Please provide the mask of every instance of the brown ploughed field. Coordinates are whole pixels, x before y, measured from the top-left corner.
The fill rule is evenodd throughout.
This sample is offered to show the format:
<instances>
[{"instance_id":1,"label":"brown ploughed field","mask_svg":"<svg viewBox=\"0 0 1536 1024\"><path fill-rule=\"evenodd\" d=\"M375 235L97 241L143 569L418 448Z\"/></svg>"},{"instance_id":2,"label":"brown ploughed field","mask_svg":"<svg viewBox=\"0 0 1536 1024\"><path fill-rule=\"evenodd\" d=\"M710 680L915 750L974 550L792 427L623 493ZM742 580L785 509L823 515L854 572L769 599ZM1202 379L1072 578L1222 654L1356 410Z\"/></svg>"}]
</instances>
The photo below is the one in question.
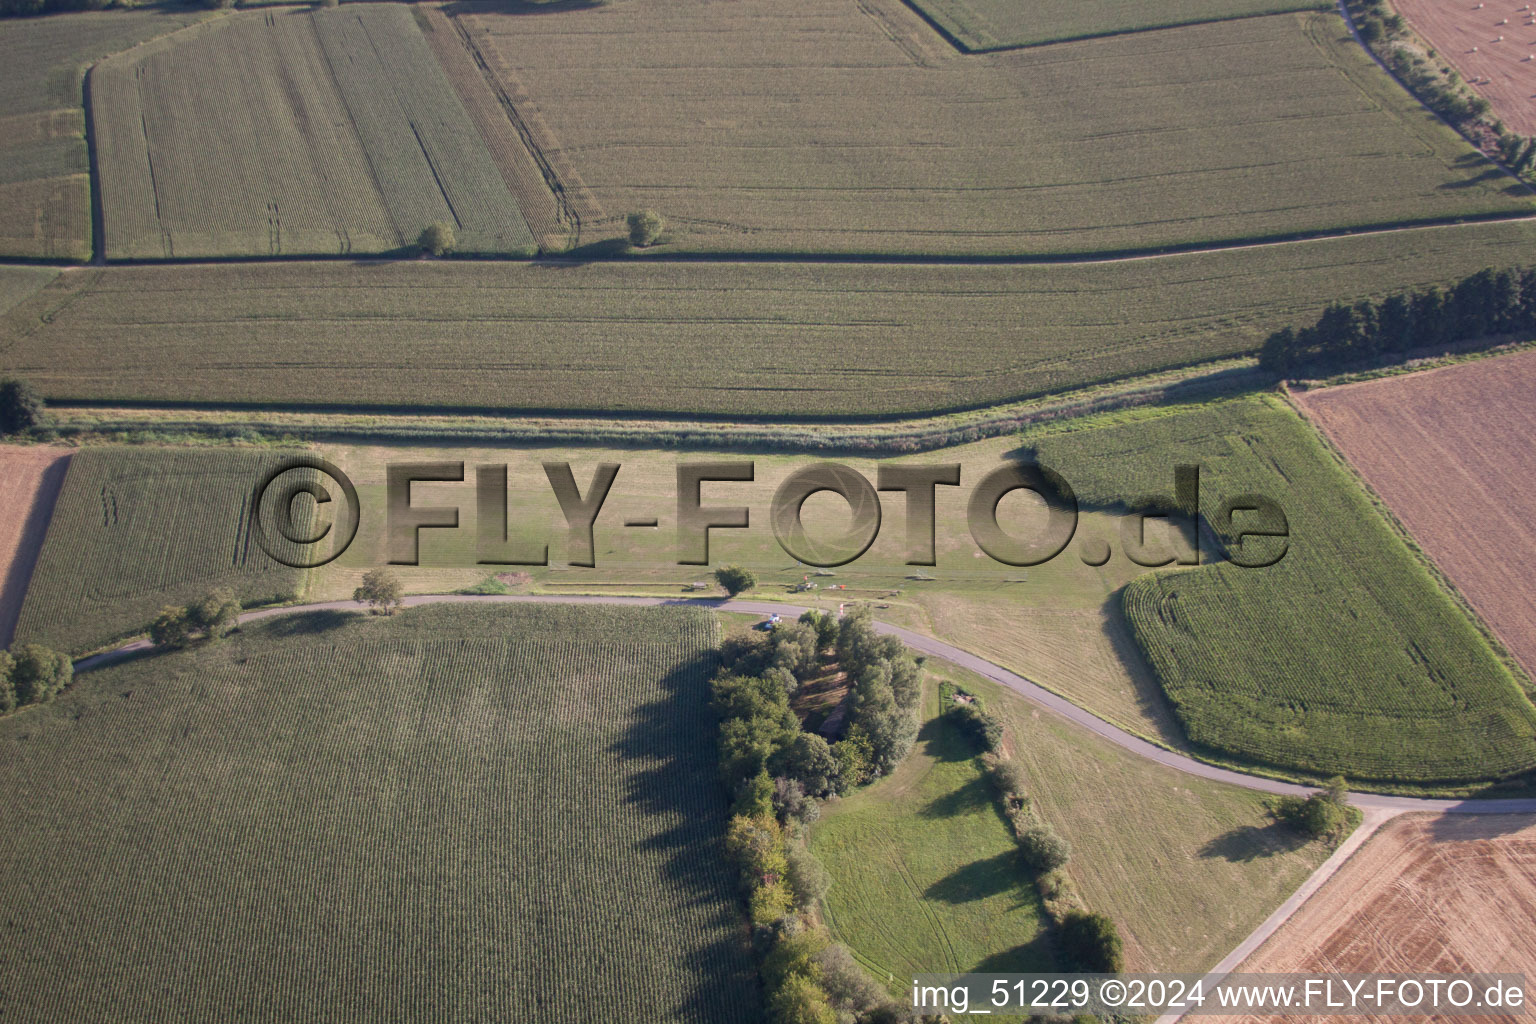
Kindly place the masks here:
<instances>
[{"instance_id":1,"label":"brown ploughed field","mask_svg":"<svg viewBox=\"0 0 1536 1024\"><path fill-rule=\"evenodd\" d=\"M1536 816L1411 814L1390 821L1266 943L1237 969L1242 972L1439 973L1536 973ZM1495 1018L1458 1016L1394 1018L1331 1014L1328 1021L1396 1020L1466 1022ZM1293 1021L1298 1018L1245 1016L1189 1018L1223 1024ZM1533 1012L1527 1009L1503 1020L1532 1020Z\"/></svg>"},{"instance_id":2,"label":"brown ploughed field","mask_svg":"<svg viewBox=\"0 0 1536 1024\"><path fill-rule=\"evenodd\" d=\"M1529 398L1536 389L1536 352L1526 352L1426 371L1322 389L1298 396L1302 409L1340 449L1529 674L1536 676L1536 445L1536 407Z\"/></svg>"},{"instance_id":3,"label":"brown ploughed field","mask_svg":"<svg viewBox=\"0 0 1536 1024\"><path fill-rule=\"evenodd\" d=\"M1397 10L1425 40L1435 47L1438 56L1451 64L1472 87L1489 101L1495 114L1511 129L1525 135L1536 134L1536 19L1531 18L1536 8L1525 0L1487 0L1480 4L1472 0L1392 0Z\"/></svg>"},{"instance_id":4,"label":"brown ploughed field","mask_svg":"<svg viewBox=\"0 0 1536 1024\"><path fill-rule=\"evenodd\" d=\"M57 448L0 446L0 648L9 644L55 501L63 482L70 453Z\"/></svg>"}]
</instances>

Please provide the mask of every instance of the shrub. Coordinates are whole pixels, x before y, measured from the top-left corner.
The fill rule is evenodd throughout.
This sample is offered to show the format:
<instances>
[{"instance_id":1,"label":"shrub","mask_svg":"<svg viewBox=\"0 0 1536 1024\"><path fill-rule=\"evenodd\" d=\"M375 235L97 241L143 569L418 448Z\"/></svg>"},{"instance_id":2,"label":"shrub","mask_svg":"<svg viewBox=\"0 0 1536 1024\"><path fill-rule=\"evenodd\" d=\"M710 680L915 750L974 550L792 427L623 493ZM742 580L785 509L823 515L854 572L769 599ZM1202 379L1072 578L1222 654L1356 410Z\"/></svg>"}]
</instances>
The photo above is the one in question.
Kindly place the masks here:
<instances>
[{"instance_id":1,"label":"shrub","mask_svg":"<svg viewBox=\"0 0 1536 1024\"><path fill-rule=\"evenodd\" d=\"M42 414L43 402L28 383L13 378L0 381L0 435L11 435L27 430L36 425Z\"/></svg>"},{"instance_id":2,"label":"shrub","mask_svg":"<svg viewBox=\"0 0 1536 1024\"><path fill-rule=\"evenodd\" d=\"M454 231L452 225L439 221L430 225L423 230L419 239L420 248L425 252L437 257L445 255L454 249L456 242Z\"/></svg>"},{"instance_id":3,"label":"shrub","mask_svg":"<svg viewBox=\"0 0 1536 1024\"><path fill-rule=\"evenodd\" d=\"M832 884L829 874L814 854L802 845L794 844L787 849L786 865L786 877L792 892L795 906L802 910L809 910L818 904L825 896Z\"/></svg>"},{"instance_id":4,"label":"shrub","mask_svg":"<svg viewBox=\"0 0 1536 1024\"><path fill-rule=\"evenodd\" d=\"M1123 952L1122 941L1114 922L1104 914L1074 911L1064 917L1059 932L1059 944L1066 962L1080 971L1094 973L1117 973L1123 969Z\"/></svg>"},{"instance_id":5,"label":"shrub","mask_svg":"<svg viewBox=\"0 0 1536 1024\"><path fill-rule=\"evenodd\" d=\"M1045 872L1053 871L1065 865L1071 857L1071 845L1056 832L1049 824L1031 816L1023 826L1017 829L1016 834L1022 857L1031 868Z\"/></svg>"},{"instance_id":6,"label":"shrub","mask_svg":"<svg viewBox=\"0 0 1536 1024\"><path fill-rule=\"evenodd\" d=\"M793 896L787 883L780 878L759 886L753 890L749 902L749 913L752 923L757 926L770 927L786 916L793 905Z\"/></svg>"},{"instance_id":7,"label":"shrub","mask_svg":"<svg viewBox=\"0 0 1536 1024\"><path fill-rule=\"evenodd\" d=\"M759 818L771 816L775 813L773 800L774 792L774 784L765 771L761 771L743 783L739 790L734 808L734 813L750 818Z\"/></svg>"},{"instance_id":8,"label":"shrub","mask_svg":"<svg viewBox=\"0 0 1536 1024\"><path fill-rule=\"evenodd\" d=\"M1022 799L1026 791L1027 783L1027 773L1018 761L996 757L992 757L986 762L993 782L1000 794L1006 799Z\"/></svg>"},{"instance_id":9,"label":"shrub","mask_svg":"<svg viewBox=\"0 0 1536 1024\"><path fill-rule=\"evenodd\" d=\"M14 661L8 652L0 651L0 714L7 713L15 709L17 705L15 689L12 679Z\"/></svg>"},{"instance_id":10,"label":"shrub","mask_svg":"<svg viewBox=\"0 0 1536 1024\"><path fill-rule=\"evenodd\" d=\"M665 226L664 220L655 210L643 209L629 213L626 219L630 243L638 247L647 247L657 242Z\"/></svg>"},{"instance_id":11,"label":"shrub","mask_svg":"<svg viewBox=\"0 0 1536 1024\"><path fill-rule=\"evenodd\" d=\"M185 619L193 629L202 631L208 640L218 640L229 634L236 627L242 607L231 589L226 587L213 590L200 599L187 606Z\"/></svg>"},{"instance_id":12,"label":"shrub","mask_svg":"<svg viewBox=\"0 0 1536 1024\"><path fill-rule=\"evenodd\" d=\"M779 777L774 779L773 809L786 827L798 831L799 827L812 824L819 819L820 807L818 800L806 794L803 784L795 779Z\"/></svg>"},{"instance_id":13,"label":"shrub","mask_svg":"<svg viewBox=\"0 0 1536 1024\"><path fill-rule=\"evenodd\" d=\"M731 597L735 597L755 587L757 582L755 575L748 569L737 566L724 566L715 571L714 576L717 582L727 593Z\"/></svg>"},{"instance_id":14,"label":"shrub","mask_svg":"<svg viewBox=\"0 0 1536 1024\"><path fill-rule=\"evenodd\" d=\"M1335 778L1329 782L1326 788L1305 798L1290 796L1283 797L1277 802L1276 814L1277 818L1308 837L1319 838L1332 834L1341 829L1347 820L1346 805L1346 793L1342 778Z\"/></svg>"},{"instance_id":15,"label":"shrub","mask_svg":"<svg viewBox=\"0 0 1536 1024\"><path fill-rule=\"evenodd\" d=\"M991 752L998 750L1001 744L1003 730L1001 724L997 719L973 704L956 704L948 712L950 719L968 736L985 750Z\"/></svg>"},{"instance_id":16,"label":"shrub","mask_svg":"<svg viewBox=\"0 0 1536 1024\"><path fill-rule=\"evenodd\" d=\"M403 602L403 586L395 573L383 568L376 568L365 574L361 585L354 590L353 601L369 605L371 609L379 610L386 614L392 614Z\"/></svg>"},{"instance_id":17,"label":"shrub","mask_svg":"<svg viewBox=\"0 0 1536 1024\"><path fill-rule=\"evenodd\" d=\"M178 648L186 645L190 640L192 628L184 607L164 606L148 627L149 638L156 646Z\"/></svg>"}]
</instances>

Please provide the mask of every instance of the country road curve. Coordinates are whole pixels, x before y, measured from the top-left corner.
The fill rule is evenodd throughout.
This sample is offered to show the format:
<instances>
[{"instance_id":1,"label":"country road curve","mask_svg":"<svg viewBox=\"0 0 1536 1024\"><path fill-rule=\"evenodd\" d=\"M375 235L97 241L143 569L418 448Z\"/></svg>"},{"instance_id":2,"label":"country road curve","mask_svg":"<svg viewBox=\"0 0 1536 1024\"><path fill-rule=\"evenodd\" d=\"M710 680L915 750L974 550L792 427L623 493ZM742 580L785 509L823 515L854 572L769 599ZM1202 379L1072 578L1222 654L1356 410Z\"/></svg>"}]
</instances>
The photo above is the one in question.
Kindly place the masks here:
<instances>
[{"instance_id":1,"label":"country road curve","mask_svg":"<svg viewBox=\"0 0 1536 1024\"><path fill-rule=\"evenodd\" d=\"M976 655L935 638L878 620L874 621L877 631L898 637L914 651L946 660L1002 685L1030 701L1139 756L1196 777L1272 794L1307 795L1312 788L1251 775L1209 764L1156 745L1119 728L1024 677ZM750 614L798 616L809 607L768 601L685 598L559 595L478 595L444 594L408 596L403 602L406 607L437 603L520 603L655 606L687 606ZM1376 810L1394 813L1413 811L1481 814L1536 813L1536 798L1485 800L1434 799L1351 792L1350 803L1367 811ZM240 622L324 610L363 610L365 606L353 601L343 600L266 608L242 613ZM112 650L85 657L75 663L75 672L89 672L152 646L147 639L140 639Z\"/></svg>"}]
</instances>

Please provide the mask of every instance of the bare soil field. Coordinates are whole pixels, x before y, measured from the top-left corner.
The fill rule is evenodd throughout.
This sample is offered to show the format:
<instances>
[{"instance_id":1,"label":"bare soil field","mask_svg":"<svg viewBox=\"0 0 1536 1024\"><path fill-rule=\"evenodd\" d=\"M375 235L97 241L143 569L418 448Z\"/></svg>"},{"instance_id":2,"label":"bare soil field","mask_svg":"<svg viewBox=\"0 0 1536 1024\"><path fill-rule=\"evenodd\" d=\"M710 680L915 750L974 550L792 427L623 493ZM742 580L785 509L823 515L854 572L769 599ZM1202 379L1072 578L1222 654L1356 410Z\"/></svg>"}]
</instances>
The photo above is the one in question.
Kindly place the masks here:
<instances>
[{"instance_id":1,"label":"bare soil field","mask_svg":"<svg viewBox=\"0 0 1536 1024\"><path fill-rule=\"evenodd\" d=\"M1524 135L1536 134L1536 49L1536 21L1526 0L1492 0L1482 3L1435 0L1391 0L1400 14L1435 48L1438 56L1450 63L1473 88L1490 102L1496 115L1510 128Z\"/></svg>"},{"instance_id":2,"label":"bare soil field","mask_svg":"<svg viewBox=\"0 0 1536 1024\"><path fill-rule=\"evenodd\" d=\"M467 39L531 126L537 157L579 174L569 191L589 194L598 217L582 216L583 244L618 236L625 213L648 206L667 218L670 248L705 251L979 254L1106 252L1530 209L1530 199L1411 98L1361 51L1336 13L1281 14L983 55L960 56L897 0L811 0L789 6L769 0L635 0L624 4L455 5Z\"/></svg>"},{"instance_id":3,"label":"bare soil field","mask_svg":"<svg viewBox=\"0 0 1536 1024\"><path fill-rule=\"evenodd\" d=\"M1536 675L1536 452L1529 440L1536 432L1536 410L1529 398L1536 386L1536 351L1320 390L1299 395L1300 405L1354 465L1530 675Z\"/></svg>"},{"instance_id":4,"label":"bare soil field","mask_svg":"<svg viewBox=\"0 0 1536 1024\"><path fill-rule=\"evenodd\" d=\"M46 447L17 447L0 445L0 648L9 645L56 499L62 485L70 456L68 450Z\"/></svg>"},{"instance_id":5,"label":"bare soil field","mask_svg":"<svg viewBox=\"0 0 1536 1024\"><path fill-rule=\"evenodd\" d=\"M1487 972L1536 972L1536 815L1411 815L1390 821L1264 945L1238 969L1243 972L1338 972L1342 973ZM1252 1024L1296 1020L1284 1017L1199 1017L1214 1024ZM1340 1014L1327 1018L1335 1022L1394 1019ZM1466 1021L1483 1018L1425 1016L1414 1021ZM1531 1020L1530 1010L1517 1019Z\"/></svg>"}]
</instances>

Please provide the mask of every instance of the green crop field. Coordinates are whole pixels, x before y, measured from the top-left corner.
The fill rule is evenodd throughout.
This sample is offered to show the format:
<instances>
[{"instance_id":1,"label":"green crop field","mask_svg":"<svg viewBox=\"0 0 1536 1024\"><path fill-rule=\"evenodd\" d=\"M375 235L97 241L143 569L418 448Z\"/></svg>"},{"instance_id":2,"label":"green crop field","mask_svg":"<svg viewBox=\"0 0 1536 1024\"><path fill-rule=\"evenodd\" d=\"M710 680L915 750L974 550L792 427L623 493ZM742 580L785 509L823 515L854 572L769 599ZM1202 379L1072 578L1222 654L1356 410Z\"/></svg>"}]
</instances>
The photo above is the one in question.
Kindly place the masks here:
<instances>
[{"instance_id":1,"label":"green crop field","mask_svg":"<svg viewBox=\"0 0 1536 1024\"><path fill-rule=\"evenodd\" d=\"M282 617L247 626L223 644L141 658L77 677L74 689L54 703L0 721L0 774L8 826L0 836L0 898L8 940L0 956L6 1018L123 1024L171 1020L612 1021L712 1024L760 1021L760 998L721 841L726 808L715 774L705 671L718 629L706 614L692 610L436 607L385 618L345 613Z\"/></svg>"},{"instance_id":2,"label":"green crop field","mask_svg":"<svg viewBox=\"0 0 1536 1024\"><path fill-rule=\"evenodd\" d=\"M71 651L87 650L144 629L163 605L185 603L219 586L230 586L246 604L294 599L302 588L304 573L273 561L250 535L250 502L257 480L278 456L253 452L90 447L73 456L18 622L17 638Z\"/></svg>"},{"instance_id":3,"label":"green crop field","mask_svg":"<svg viewBox=\"0 0 1536 1024\"><path fill-rule=\"evenodd\" d=\"M788 6L774 0L639 0L630 4L557 4L535 16L488 6L461 14L470 42L527 114L537 146L547 151L569 194L591 200L581 219L581 241L596 242L620 233L626 212L649 206L668 219L665 250L815 253L1022 254L1110 252L1487 214L1534 212L1533 197L1410 97L1353 42L1337 13L1310 12L1234 20L987 55L960 57L898 0L813 0Z\"/></svg>"},{"instance_id":4,"label":"green crop field","mask_svg":"<svg viewBox=\"0 0 1536 1024\"><path fill-rule=\"evenodd\" d=\"M3 313L36 293L60 274L57 269L42 267L10 266L0 266L0 313Z\"/></svg>"},{"instance_id":5,"label":"green crop field","mask_svg":"<svg viewBox=\"0 0 1536 1024\"><path fill-rule=\"evenodd\" d=\"M342 11L283 10L236 15L191 29L99 65L92 76L108 258L373 253L414 245L424 227L440 221L454 227L458 249L474 252L532 253L534 241L495 163L405 5L361 5Z\"/></svg>"},{"instance_id":6,"label":"green crop field","mask_svg":"<svg viewBox=\"0 0 1536 1024\"><path fill-rule=\"evenodd\" d=\"M207 11L160 7L77 13L66 16L0 19L0 120L0 257L88 260L92 250L90 191L82 96L82 75L91 62L210 16Z\"/></svg>"},{"instance_id":7,"label":"green crop field","mask_svg":"<svg viewBox=\"0 0 1536 1024\"><path fill-rule=\"evenodd\" d=\"M258 404L267 406L543 409L837 417L900 414L975 406L1251 351L1280 325L1313 320L1327 302L1375 296L1525 261L1536 244L1536 223L1509 223L1438 228L1220 252L1076 266L669 265L601 262L577 266L473 263L303 264L117 268L71 272L0 319L0 372L24 375L53 400Z\"/></svg>"},{"instance_id":8,"label":"green crop field","mask_svg":"<svg viewBox=\"0 0 1536 1024\"><path fill-rule=\"evenodd\" d=\"M1044 973L1057 969L1052 942L1031 874L1022 868L1015 839L998 809L990 782L976 758L974 743L938 715L938 693L931 688L925 699L926 720L915 749L891 776L830 806L811 832L811 846L834 880L825 905L830 928L880 980L891 978L898 992L918 973Z\"/></svg>"},{"instance_id":9,"label":"green crop field","mask_svg":"<svg viewBox=\"0 0 1536 1024\"><path fill-rule=\"evenodd\" d=\"M1254 398L1172 413L1130 415L1123 423L1088 422L1065 432L1041 431L1023 436L1025 447L1069 479L1085 502L1122 502L1129 495L1170 495L1175 462L1200 464L1200 510L1218 532L1220 502L1251 492L1279 501L1289 521L1290 547L1278 565L1246 569L1228 561L1142 576L1126 585L1123 602L1134 632L1193 742L1221 753L1285 769L1379 781L1461 782L1510 776L1536 768L1536 710L1472 621L1430 575L1425 563L1389 528L1350 474L1331 457L1309 427L1278 398Z\"/></svg>"},{"instance_id":10,"label":"green crop field","mask_svg":"<svg viewBox=\"0 0 1536 1024\"><path fill-rule=\"evenodd\" d=\"M1076 0L913 0L917 6L969 50L978 51L1025 46L1129 32L1329 7L1317 0L1118 0L1089 4Z\"/></svg>"}]
</instances>

